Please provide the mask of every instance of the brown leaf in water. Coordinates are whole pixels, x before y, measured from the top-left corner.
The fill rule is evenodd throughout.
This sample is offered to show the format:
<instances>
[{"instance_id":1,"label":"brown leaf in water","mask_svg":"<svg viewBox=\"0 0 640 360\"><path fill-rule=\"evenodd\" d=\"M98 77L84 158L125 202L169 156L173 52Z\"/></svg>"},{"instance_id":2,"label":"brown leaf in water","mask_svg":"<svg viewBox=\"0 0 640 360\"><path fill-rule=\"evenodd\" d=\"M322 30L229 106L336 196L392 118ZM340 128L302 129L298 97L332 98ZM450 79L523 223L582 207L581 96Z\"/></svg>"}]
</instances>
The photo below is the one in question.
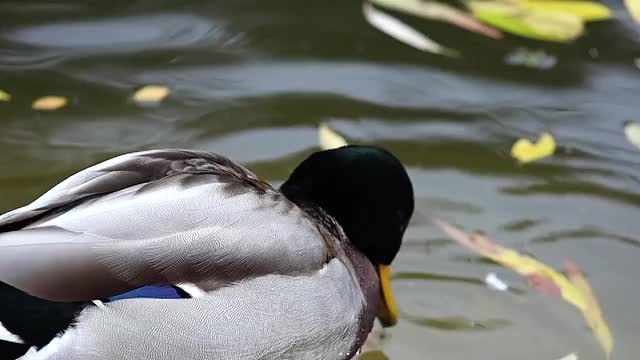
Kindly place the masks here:
<instances>
[{"instance_id":1,"label":"brown leaf in water","mask_svg":"<svg viewBox=\"0 0 640 360\"><path fill-rule=\"evenodd\" d=\"M473 251L515 271L526 277L535 289L539 290L546 294L558 296L582 310L586 309L587 303L581 292L562 274L543 263L529 256L521 254L514 250L498 245L484 234L468 234L456 227L443 221L436 219L435 223L447 234L454 240L464 246Z\"/></svg>"},{"instance_id":2,"label":"brown leaf in water","mask_svg":"<svg viewBox=\"0 0 640 360\"><path fill-rule=\"evenodd\" d=\"M527 283L530 287L534 288L546 295L556 297L561 297L562 292L559 286L550 278L541 274L531 274L525 276Z\"/></svg>"}]
</instances>

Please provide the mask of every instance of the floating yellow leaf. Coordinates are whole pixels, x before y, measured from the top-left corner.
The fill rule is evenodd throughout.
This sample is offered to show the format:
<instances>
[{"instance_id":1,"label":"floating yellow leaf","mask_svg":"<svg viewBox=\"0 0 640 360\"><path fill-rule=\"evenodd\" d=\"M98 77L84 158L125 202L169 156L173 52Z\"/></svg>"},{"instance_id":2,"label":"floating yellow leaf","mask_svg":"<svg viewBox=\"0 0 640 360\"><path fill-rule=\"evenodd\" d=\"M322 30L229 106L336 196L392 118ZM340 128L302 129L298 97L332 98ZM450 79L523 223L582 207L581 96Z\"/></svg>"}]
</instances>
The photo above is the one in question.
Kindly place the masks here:
<instances>
[{"instance_id":1,"label":"floating yellow leaf","mask_svg":"<svg viewBox=\"0 0 640 360\"><path fill-rule=\"evenodd\" d=\"M514 2L508 2L497 0L470 0L465 3L469 8L474 16L484 22L510 33L517 35L534 39L561 42L565 42L573 40L582 35L584 31L584 24L580 17L574 14L554 11L545 11L532 9L528 9L520 3Z\"/></svg>"},{"instance_id":2,"label":"floating yellow leaf","mask_svg":"<svg viewBox=\"0 0 640 360\"><path fill-rule=\"evenodd\" d=\"M170 89L168 87L161 85L148 85L139 89L135 92L132 99L138 103L143 103L147 104L152 103L157 103L161 101L167 97L170 93Z\"/></svg>"},{"instance_id":3,"label":"floating yellow leaf","mask_svg":"<svg viewBox=\"0 0 640 360\"><path fill-rule=\"evenodd\" d=\"M367 22L372 26L384 33L395 39L419 50L445 56L454 57L458 57L458 52L454 50L445 47L432 40L425 35L396 18L390 15L378 10L366 1L363 5L363 14Z\"/></svg>"},{"instance_id":4,"label":"floating yellow leaf","mask_svg":"<svg viewBox=\"0 0 640 360\"><path fill-rule=\"evenodd\" d=\"M529 139L520 139L516 141L512 147L511 152L512 156L520 161L520 162L525 163L540 159L551 155L555 152L556 146L555 140L551 134L546 132L542 134L537 143L533 144Z\"/></svg>"},{"instance_id":5,"label":"floating yellow leaf","mask_svg":"<svg viewBox=\"0 0 640 360\"><path fill-rule=\"evenodd\" d=\"M640 125L636 123L630 122L626 122L624 125L624 132L629 142L639 148L640 148Z\"/></svg>"},{"instance_id":6,"label":"floating yellow leaf","mask_svg":"<svg viewBox=\"0 0 640 360\"><path fill-rule=\"evenodd\" d=\"M328 124L322 123L319 127L318 131L320 147L324 150L334 149L348 145L348 144L344 138L328 127Z\"/></svg>"},{"instance_id":7,"label":"floating yellow leaf","mask_svg":"<svg viewBox=\"0 0 640 360\"><path fill-rule=\"evenodd\" d=\"M10 101L11 99L11 95L8 93L0 89L0 101Z\"/></svg>"},{"instance_id":8,"label":"floating yellow leaf","mask_svg":"<svg viewBox=\"0 0 640 360\"><path fill-rule=\"evenodd\" d=\"M32 103L32 108L36 110L51 111L59 109L67 105L68 101L67 97L55 96L46 96L40 98L36 100Z\"/></svg>"},{"instance_id":9,"label":"floating yellow leaf","mask_svg":"<svg viewBox=\"0 0 640 360\"><path fill-rule=\"evenodd\" d=\"M586 309L587 303L581 292L563 275L557 272L552 268L528 256L519 254L517 251L500 246L484 235L480 234L468 234L450 224L440 220L434 222L448 235L454 240L471 250L519 273L527 278L529 285L546 294L556 294L575 306L582 310Z\"/></svg>"},{"instance_id":10,"label":"floating yellow leaf","mask_svg":"<svg viewBox=\"0 0 640 360\"><path fill-rule=\"evenodd\" d=\"M537 10L551 12L558 12L571 14L577 16L584 21L598 21L610 19L612 15L611 10L606 6L600 3L596 2L576 0L522 0L518 2L525 8L531 10Z\"/></svg>"},{"instance_id":11,"label":"floating yellow leaf","mask_svg":"<svg viewBox=\"0 0 640 360\"><path fill-rule=\"evenodd\" d=\"M495 39L502 39L502 34L497 30L483 24L464 12L454 7L444 3L436 1L414 0L370 0L375 4L390 9L425 18L446 22L460 27L470 31L476 32Z\"/></svg>"},{"instance_id":12,"label":"floating yellow leaf","mask_svg":"<svg viewBox=\"0 0 640 360\"><path fill-rule=\"evenodd\" d=\"M582 294L586 301L586 308L581 310L587 323L592 330L600 345L609 359L614 345L612 334L602 314L601 308L589 283L575 264L568 263L565 268L568 277L571 282Z\"/></svg>"},{"instance_id":13,"label":"floating yellow leaf","mask_svg":"<svg viewBox=\"0 0 640 360\"><path fill-rule=\"evenodd\" d=\"M640 23L640 0L625 0L625 4L629 13L636 21Z\"/></svg>"}]
</instances>

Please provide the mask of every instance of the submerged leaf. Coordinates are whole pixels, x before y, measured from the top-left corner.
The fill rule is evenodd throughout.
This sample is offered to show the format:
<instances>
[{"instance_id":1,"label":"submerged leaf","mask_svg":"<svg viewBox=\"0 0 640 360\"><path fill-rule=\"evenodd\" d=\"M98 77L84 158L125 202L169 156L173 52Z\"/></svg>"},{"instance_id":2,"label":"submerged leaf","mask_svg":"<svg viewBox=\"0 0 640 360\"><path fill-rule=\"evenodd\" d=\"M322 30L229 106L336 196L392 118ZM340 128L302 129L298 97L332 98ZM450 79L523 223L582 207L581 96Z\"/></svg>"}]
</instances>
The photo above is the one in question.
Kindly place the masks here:
<instances>
[{"instance_id":1,"label":"submerged leaf","mask_svg":"<svg viewBox=\"0 0 640 360\"><path fill-rule=\"evenodd\" d=\"M11 95L8 93L0 89L0 101L10 101L11 99Z\"/></svg>"},{"instance_id":2,"label":"submerged leaf","mask_svg":"<svg viewBox=\"0 0 640 360\"><path fill-rule=\"evenodd\" d=\"M345 139L334 131L326 124L322 123L318 128L318 132L320 148L324 150L328 150L337 148L342 147L348 145Z\"/></svg>"},{"instance_id":3,"label":"submerged leaf","mask_svg":"<svg viewBox=\"0 0 640 360\"><path fill-rule=\"evenodd\" d=\"M546 53L544 50L532 50L521 47L510 53L505 58L505 62L510 65L527 67L536 69L545 70L553 68L557 63L557 59L554 55Z\"/></svg>"},{"instance_id":4,"label":"submerged leaf","mask_svg":"<svg viewBox=\"0 0 640 360\"><path fill-rule=\"evenodd\" d=\"M375 4L390 9L425 18L446 22L462 28L466 30L482 34L491 38L498 39L502 38L502 33L497 30L486 25L454 7L437 1L413 0L370 0Z\"/></svg>"},{"instance_id":5,"label":"submerged leaf","mask_svg":"<svg viewBox=\"0 0 640 360\"><path fill-rule=\"evenodd\" d=\"M574 285L563 275L557 272L552 268L528 256L520 254L514 250L500 246L484 235L480 234L468 234L454 226L440 220L436 220L435 224L454 240L466 247L504 266L512 269L529 279L534 279L540 286L533 286L538 290L542 291L546 294L552 294L550 283L559 290L556 294L575 306L582 310L586 308L586 300Z\"/></svg>"},{"instance_id":6,"label":"submerged leaf","mask_svg":"<svg viewBox=\"0 0 640 360\"><path fill-rule=\"evenodd\" d=\"M516 141L512 147L511 152L512 156L520 161L520 162L525 163L540 159L551 155L555 152L556 146L555 138L549 133L545 132L540 137L537 143L533 143L527 139L520 139Z\"/></svg>"},{"instance_id":7,"label":"submerged leaf","mask_svg":"<svg viewBox=\"0 0 640 360\"><path fill-rule=\"evenodd\" d=\"M566 263L565 268L568 277L571 282L582 294L585 297L587 306L582 311L584 318L591 329L608 358L610 357L614 344L612 335L609 329L608 325L603 316L600 306L590 285L576 265L572 263Z\"/></svg>"},{"instance_id":8,"label":"submerged leaf","mask_svg":"<svg viewBox=\"0 0 640 360\"><path fill-rule=\"evenodd\" d=\"M458 57L458 51L447 48L435 42L420 32L392 16L376 9L366 1L363 5L363 14L368 23L377 29L395 39L419 50L445 56L454 57Z\"/></svg>"},{"instance_id":9,"label":"submerged leaf","mask_svg":"<svg viewBox=\"0 0 640 360\"><path fill-rule=\"evenodd\" d=\"M640 0L625 0L625 4L628 11L635 21L640 23Z\"/></svg>"},{"instance_id":10,"label":"submerged leaf","mask_svg":"<svg viewBox=\"0 0 640 360\"><path fill-rule=\"evenodd\" d=\"M36 110L51 111L59 109L67 105L68 101L67 97L55 96L46 96L40 98L36 100L32 103L32 108Z\"/></svg>"},{"instance_id":11,"label":"submerged leaf","mask_svg":"<svg viewBox=\"0 0 640 360\"><path fill-rule=\"evenodd\" d=\"M357 357L358 360L389 360L389 359L384 352L380 351L370 351L362 353L360 356Z\"/></svg>"},{"instance_id":12,"label":"submerged leaf","mask_svg":"<svg viewBox=\"0 0 640 360\"><path fill-rule=\"evenodd\" d=\"M167 97L170 93L170 89L168 87L161 85L148 85L139 89L135 92L132 99L138 103L150 104L148 103L157 103L161 101Z\"/></svg>"},{"instance_id":13,"label":"submerged leaf","mask_svg":"<svg viewBox=\"0 0 640 360\"><path fill-rule=\"evenodd\" d=\"M561 42L565 42L573 40L582 35L584 31L584 24L580 17L574 14L554 11L545 11L532 9L528 9L519 3L496 0L469 0L466 3L475 17L486 23L513 34L534 39Z\"/></svg>"},{"instance_id":14,"label":"submerged leaf","mask_svg":"<svg viewBox=\"0 0 640 360\"><path fill-rule=\"evenodd\" d=\"M640 148L640 124L639 124L632 122L626 122L624 125L624 132L627 139L630 143L639 148Z\"/></svg>"},{"instance_id":15,"label":"submerged leaf","mask_svg":"<svg viewBox=\"0 0 640 360\"><path fill-rule=\"evenodd\" d=\"M408 320L417 325L444 331L483 331L494 330L506 327L512 325L510 321L502 319L474 320L463 317L446 317L442 318L422 317L412 317Z\"/></svg>"},{"instance_id":16,"label":"submerged leaf","mask_svg":"<svg viewBox=\"0 0 640 360\"><path fill-rule=\"evenodd\" d=\"M576 0L522 0L518 2L525 8L532 10L538 10L550 12L560 12L575 15L584 21L600 21L610 19L612 15L611 10L606 6L600 3L596 2Z\"/></svg>"}]
</instances>

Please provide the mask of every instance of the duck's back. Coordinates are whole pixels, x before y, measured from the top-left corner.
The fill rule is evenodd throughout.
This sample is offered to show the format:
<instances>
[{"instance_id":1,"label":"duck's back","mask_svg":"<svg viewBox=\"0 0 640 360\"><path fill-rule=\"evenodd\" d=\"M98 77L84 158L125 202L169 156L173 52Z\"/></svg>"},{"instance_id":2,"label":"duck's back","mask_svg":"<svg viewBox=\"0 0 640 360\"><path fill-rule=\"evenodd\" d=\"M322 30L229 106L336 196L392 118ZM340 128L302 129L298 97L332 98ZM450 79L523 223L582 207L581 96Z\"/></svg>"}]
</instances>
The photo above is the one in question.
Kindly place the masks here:
<instances>
[{"instance_id":1,"label":"duck's back","mask_svg":"<svg viewBox=\"0 0 640 360\"><path fill-rule=\"evenodd\" d=\"M92 167L71 177L28 206L0 216L0 280L39 297L60 301L79 301L107 297L153 283L211 281L232 282L267 274L305 274L319 269L330 255L327 250L326 240L312 219L303 211L265 183L260 182L247 170L221 157L203 153L166 150L126 155Z\"/></svg>"},{"instance_id":2,"label":"duck's back","mask_svg":"<svg viewBox=\"0 0 640 360\"><path fill-rule=\"evenodd\" d=\"M337 238L306 213L243 168L211 154L169 150L133 154L114 159L78 173L30 205L0 217L0 281L45 298L67 302L109 297L152 283L198 283L209 292L198 298L173 300L131 299L109 302L105 308L86 306L74 320L75 325L37 353L25 359L141 359L156 358L179 359L345 359L350 357L373 321L371 308L378 305L367 301L367 297L377 298L377 288L361 288L363 281L354 275L352 261L363 262L367 279L375 283L375 270L360 253L345 255Z\"/></svg>"}]
</instances>

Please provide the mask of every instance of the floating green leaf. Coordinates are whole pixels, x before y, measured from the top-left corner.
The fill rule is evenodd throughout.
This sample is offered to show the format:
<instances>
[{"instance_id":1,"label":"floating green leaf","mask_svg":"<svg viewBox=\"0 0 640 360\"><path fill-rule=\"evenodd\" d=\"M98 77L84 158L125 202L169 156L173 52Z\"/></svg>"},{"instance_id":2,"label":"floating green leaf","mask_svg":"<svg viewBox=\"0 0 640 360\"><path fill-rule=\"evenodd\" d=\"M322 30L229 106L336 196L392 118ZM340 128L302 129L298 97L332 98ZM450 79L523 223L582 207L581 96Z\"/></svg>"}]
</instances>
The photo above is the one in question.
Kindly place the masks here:
<instances>
[{"instance_id":1,"label":"floating green leaf","mask_svg":"<svg viewBox=\"0 0 640 360\"><path fill-rule=\"evenodd\" d=\"M550 41L563 42L574 40L583 34L584 30L584 25L582 20L578 15L562 12L558 12L527 9L523 5L516 3L493 0L486 1L480 0L471 0L466 3L475 17L483 21L507 32L517 35L534 39Z\"/></svg>"},{"instance_id":2,"label":"floating green leaf","mask_svg":"<svg viewBox=\"0 0 640 360\"><path fill-rule=\"evenodd\" d=\"M611 10L606 6L597 2L574 0L522 0L517 3L520 4L525 8L531 10L536 10L550 12L557 12L575 15L584 21L600 21L610 19L612 16Z\"/></svg>"},{"instance_id":3,"label":"floating green leaf","mask_svg":"<svg viewBox=\"0 0 640 360\"><path fill-rule=\"evenodd\" d=\"M11 99L11 95L8 93L0 89L0 101L10 101Z\"/></svg>"},{"instance_id":4,"label":"floating green leaf","mask_svg":"<svg viewBox=\"0 0 640 360\"><path fill-rule=\"evenodd\" d=\"M502 34L497 30L483 24L466 13L452 6L436 1L414 0L371 0L372 3L390 9L406 13L411 15L444 22L460 27L466 30L482 34L491 38L498 39L502 38Z\"/></svg>"}]
</instances>

